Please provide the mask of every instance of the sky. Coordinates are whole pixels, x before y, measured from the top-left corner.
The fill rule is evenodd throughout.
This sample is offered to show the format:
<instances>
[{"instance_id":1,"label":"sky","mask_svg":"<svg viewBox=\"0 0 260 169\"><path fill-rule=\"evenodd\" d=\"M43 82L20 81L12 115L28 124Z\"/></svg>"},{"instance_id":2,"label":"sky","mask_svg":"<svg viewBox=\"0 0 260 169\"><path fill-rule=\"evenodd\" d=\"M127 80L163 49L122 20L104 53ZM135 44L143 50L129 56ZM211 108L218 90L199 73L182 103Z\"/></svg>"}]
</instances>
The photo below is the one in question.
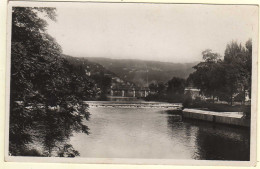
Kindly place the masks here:
<instances>
[{"instance_id":1,"label":"sky","mask_svg":"<svg viewBox=\"0 0 260 169\"><path fill-rule=\"evenodd\" d=\"M232 5L172 4L153 4L131 3L73 3L63 6L57 6L57 22L49 21L48 33L54 37L61 46L64 54L79 57L102 57L118 59L132 59L153 60L166 62L183 63L198 61L202 60L201 52L206 49L211 49L223 56L227 44L233 40L243 44L250 38L256 38L258 15L258 9L256 6L242 5Z\"/></svg>"}]
</instances>

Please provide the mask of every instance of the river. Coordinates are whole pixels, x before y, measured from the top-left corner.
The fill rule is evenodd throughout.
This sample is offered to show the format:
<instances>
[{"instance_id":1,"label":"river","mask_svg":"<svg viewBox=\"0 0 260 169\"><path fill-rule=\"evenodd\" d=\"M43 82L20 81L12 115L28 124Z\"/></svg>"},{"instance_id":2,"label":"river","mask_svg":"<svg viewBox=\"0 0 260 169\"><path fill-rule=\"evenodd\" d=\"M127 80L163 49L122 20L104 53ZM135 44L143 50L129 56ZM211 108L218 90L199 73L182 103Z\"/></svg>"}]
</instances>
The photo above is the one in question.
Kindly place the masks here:
<instances>
[{"instance_id":1,"label":"river","mask_svg":"<svg viewBox=\"0 0 260 169\"><path fill-rule=\"evenodd\" d=\"M143 158L150 159L154 158L159 159L188 159L211 160L249 160L250 148L250 130L247 128L240 128L218 124L214 124L206 122L190 120L185 119L181 121L176 120L176 116L167 112L168 108L159 106L164 103L157 103L152 105L159 105L153 107L141 106L137 107L125 106L111 106L113 103L109 106L102 106L105 102L94 102L95 107L92 105L89 109L91 115L90 120L85 122L90 129L90 134L76 133L71 137L70 142L76 150L80 152L80 157L99 158Z\"/></svg>"}]
</instances>

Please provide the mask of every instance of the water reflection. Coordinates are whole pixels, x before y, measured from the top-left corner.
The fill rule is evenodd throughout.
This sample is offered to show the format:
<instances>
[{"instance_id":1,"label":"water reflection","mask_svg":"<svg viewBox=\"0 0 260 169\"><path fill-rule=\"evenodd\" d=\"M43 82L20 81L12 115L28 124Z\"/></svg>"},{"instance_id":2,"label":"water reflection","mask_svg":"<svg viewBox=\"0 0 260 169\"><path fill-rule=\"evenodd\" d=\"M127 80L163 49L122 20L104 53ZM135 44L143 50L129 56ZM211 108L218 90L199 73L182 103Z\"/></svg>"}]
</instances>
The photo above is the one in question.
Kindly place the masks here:
<instances>
[{"instance_id":1,"label":"water reflection","mask_svg":"<svg viewBox=\"0 0 260 169\"><path fill-rule=\"evenodd\" d=\"M199 126L203 124L196 124L192 123L193 125L197 125L199 128L196 139L200 155L200 159L215 160L215 159L222 160L238 160L245 161L249 160L250 154L250 134L249 129L241 128L238 129L234 127L220 125L214 124L216 125L207 125L207 127Z\"/></svg>"},{"instance_id":2,"label":"water reflection","mask_svg":"<svg viewBox=\"0 0 260 169\"><path fill-rule=\"evenodd\" d=\"M184 119L184 122L176 122L172 116L168 116L167 120L169 129L170 127L173 134L184 134L186 139L183 139L183 144L191 148L189 152L193 154L192 157L193 159L208 160L233 160L246 161L250 160L250 129L224 125L220 124L214 124L206 122ZM183 129L186 132L184 133L179 132Z\"/></svg>"}]
</instances>

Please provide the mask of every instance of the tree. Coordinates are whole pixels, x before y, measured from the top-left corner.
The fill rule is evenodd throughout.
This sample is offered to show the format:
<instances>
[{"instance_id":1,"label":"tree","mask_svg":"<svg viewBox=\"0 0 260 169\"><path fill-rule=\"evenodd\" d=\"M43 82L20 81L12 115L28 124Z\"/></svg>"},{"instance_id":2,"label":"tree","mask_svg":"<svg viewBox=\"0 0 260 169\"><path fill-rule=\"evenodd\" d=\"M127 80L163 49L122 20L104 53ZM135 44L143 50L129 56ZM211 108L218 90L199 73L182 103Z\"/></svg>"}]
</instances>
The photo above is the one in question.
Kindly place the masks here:
<instances>
[{"instance_id":1,"label":"tree","mask_svg":"<svg viewBox=\"0 0 260 169\"><path fill-rule=\"evenodd\" d=\"M244 47L240 44L239 45L236 41L232 41L228 44L227 45L225 50L224 61L224 62L229 63L233 63L235 60L236 62L237 56L239 53L244 53L245 51Z\"/></svg>"},{"instance_id":2,"label":"tree","mask_svg":"<svg viewBox=\"0 0 260 169\"><path fill-rule=\"evenodd\" d=\"M245 56L246 58L244 67L245 73L245 77L246 81L245 88L248 89L249 93L249 97L251 98L251 89L252 91L251 87L252 83L251 85L252 79L252 39L250 39L246 42L245 46L246 46Z\"/></svg>"},{"instance_id":3,"label":"tree","mask_svg":"<svg viewBox=\"0 0 260 169\"><path fill-rule=\"evenodd\" d=\"M155 92L157 91L157 85L154 83L150 83L149 86L150 91Z\"/></svg>"},{"instance_id":4,"label":"tree","mask_svg":"<svg viewBox=\"0 0 260 169\"><path fill-rule=\"evenodd\" d=\"M162 94L164 94L166 87L164 83L163 82L159 82L157 85L157 93Z\"/></svg>"},{"instance_id":5,"label":"tree","mask_svg":"<svg viewBox=\"0 0 260 169\"><path fill-rule=\"evenodd\" d=\"M213 53L211 49L207 49L202 52L203 60L208 63L211 62L215 62L219 61L220 57L221 56L217 53Z\"/></svg>"},{"instance_id":6,"label":"tree","mask_svg":"<svg viewBox=\"0 0 260 169\"><path fill-rule=\"evenodd\" d=\"M55 8L40 8L18 7L13 7L12 12L11 71L10 115L9 152L13 155L26 155L27 149L26 144L35 141L33 138L39 138L38 141L42 142L43 147L48 150L46 154L40 153L41 155L50 156L54 155L52 150L59 145L63 145L64 150L68 150L78 156L77 150L73 151L71 146L66 143L66 142L73 131L88 133L88 127L82 123L84 119L88 119L90 114L86 111L88 106L83 104L83 99L89 96L93 85L87 77L83 75L82 71L78 70L73 70L73 67L65 60L61 58L62 51L60 46L51 36L46 33L47 22L37 14L41 13L55 22Z\"/></svg>"},{"instance_id":7,"label":"tree","mask_svg":"<svg viewBox=\"0 0 260 169\"><path fill-rule=\"evenodd\" d=\"M185 84L186 83L185 79L180 78L176 77L173 77L172 79L167 82L166 95L168 101L173 102L182 102L184 98L184 94Z\"/></svg>"},{"instance_id":8,"label":"tree","mask_svg":"<svg viewBox=\"0 0 260 169\"><path fill-rule=\"evenodd\" d=\"M36 110L32 110L25 108L32 104L37 105L44 100L44 96L37 91L34 86L32 78L38 77L36 75L39 71L44 69L47 65L43 63L42 65L37 64L42 52L44 52L44 47L56 48L55 52L60 53L61 51L58 45L51 45L47 46L49 40L47 35L46 37L44 33L47 22L37 17L37 11L41 11L46 13L51 19L54 12L54 8L30 8L14 7L12 13L12 26L11 61L11 82L10 105L10 128L9 137L10 145L9 149L12 154L19 154L24 149L24 145L32 140L29 132L34 122L35 117L29 118L40 112L40 109Z\"/></svg>"},{"instance_id":9,"label":"tree","mask_svg":"<svg viewBox=\"0 0 260 169\"><path fill-rule=\"evenodd\" d=\"M220 58L219 54L215 53L208 49L202 52L202 54L204 61L195 66L194 65L195 72L191 73L187 81L193 84L200 89L202 93L208 96L212 96L214 102L214 97L216 96L222 100L228 101L232 106L233 102L234 94L240 93L239 98L241 100L245 100L245 94L246 90L251 91L252 59L252 42L250 38L246 43L245 47L238 43L233 41L227 45L225 52L224 60L218 59Z\"/></svg>"},{"instance_id":10,"label":"tree","mask_svg":"<svg viewBox=\"0 0 260 169\"><path fill-rule=\"evenodd\" d=\"M151 101L151 100L155 101L159 101L176 102L180 102L182 101L184 96L185 80L177 77L174 77L166 83L160 82L158 84L152 83L149 85L149 89L153 92L146 97L146 100Z\"/></svg>"},{"instance_id":11,"label":"tree","mask_svg":"<svg viewBox=\"0 0 260 169\"><path fill-rule=\"evenodd\" d=\"M225 87L226 89L225 93L229 94L231 106L232 105L233 97L234 94L240 92L238 93L243 93L243 97L245 101L245 93L246 89L251 91L251 87L252 63L251 58L252 60L252 44L250 39L246 43L246 48L236 42L232 41L231 43L227 45L225 52L224 61L226 71L225 82L226 80L226 85Z\"/></svg>"},{"instance_id":12,"label":"tree","mask_svg":"<svg viewBox=\"0 0 260 169\"><path fill-rule=\"evenodd\" d=\"M218 53L214 53L209 49L206 50L202 52L202 57L204 61L200 63L193 67L195 70L195 72L191 73L188 78L187 81L191 83L196 87L200 89L202 93L208 96L212 96L214 102L214 98L219 95L219 90L223 84L223 76L222 61L220 60L220 56Z\"/></svg>"},{"instance_id":13,"label":"tree","mask_svg":"<svg viewBox=\"0 0 260 169\"><path fill-rule=\"evenodd\" d=\"M168 85L167 90L167 94L172 95L182 95L184 94L185 84L185 80L177 77L173 77L169 82L168 80L167 87Z\"/></svg>"}]
</instances>

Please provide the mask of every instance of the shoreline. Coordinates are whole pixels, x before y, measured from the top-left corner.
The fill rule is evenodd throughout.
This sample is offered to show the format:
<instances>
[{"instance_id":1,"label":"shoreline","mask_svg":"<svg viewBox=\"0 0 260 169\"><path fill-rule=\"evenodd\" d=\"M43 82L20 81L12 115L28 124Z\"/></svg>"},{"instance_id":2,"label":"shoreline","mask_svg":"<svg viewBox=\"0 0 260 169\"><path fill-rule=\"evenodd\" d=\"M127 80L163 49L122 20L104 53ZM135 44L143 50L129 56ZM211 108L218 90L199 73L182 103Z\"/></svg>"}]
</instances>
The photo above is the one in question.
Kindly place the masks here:
<instances>
[{"instance_id":1,"label":"shoreline","mask_svg":"<svg viewBox=\"0 0 260 169\"><path fill-rule=\"evenodd\" d=\"M243 113L244 112L221 112L209 111L194 109L187 109L187 108L183 110L183 114L182 112L184 118L193 119L211 122L214 123L226 124L230 125L246 127L250 127L250 119L245 119Z\"/></svg>"}]
</instances>

